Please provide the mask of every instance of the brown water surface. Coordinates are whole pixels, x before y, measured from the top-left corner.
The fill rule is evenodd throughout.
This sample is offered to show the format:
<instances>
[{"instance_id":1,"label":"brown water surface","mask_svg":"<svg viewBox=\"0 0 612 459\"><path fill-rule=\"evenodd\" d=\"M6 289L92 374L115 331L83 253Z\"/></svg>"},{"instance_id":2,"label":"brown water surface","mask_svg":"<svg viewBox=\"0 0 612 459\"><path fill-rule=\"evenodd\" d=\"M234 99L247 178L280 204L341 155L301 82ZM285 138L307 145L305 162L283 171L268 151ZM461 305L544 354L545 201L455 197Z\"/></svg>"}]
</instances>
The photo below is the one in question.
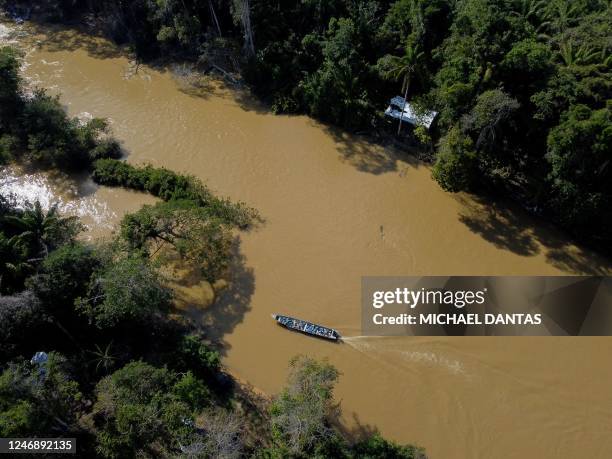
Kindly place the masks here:
<instances>
[{"instance_id":1,"label":"brown water surface","mask_svg":"<svg viewBox=\"0 0 612 459\"><path fill-rule=\"evenodd\" d=\"M269 393L277 392L285 380L288 359L299 353L328 358L343 372L335 397L342 403L344 427L356 435L378 429L391 439L422 444L433 458L548 457L609 457L612 450L611 338L360 338L360 278L365 275L533 275L610 272L610 263L570 243L563 235L511 206L443 192L431 178L429 168L414 159L328 129L303 116L273 116L242 92L226 90L211 82L193 88L166 72L133 63L107 42L69 31L37 32L28 29L19 42L28 50L25 73L34 82L60 94L70 113L110 118L113 131L129 153L129 163L149 163L198 176L219 193L259 208L267 223L242 237L236 249L235 279L230 288L210 308L198 309L198 298L210 295L197 284L183 306L223 344L225 364L241 377ZM277 311L331 326L352 337L343 345L334 345L277 328L269 316ZM92 195L118 213L140 205L140 196L99 190Z\"/></svg>"}]
</instances>

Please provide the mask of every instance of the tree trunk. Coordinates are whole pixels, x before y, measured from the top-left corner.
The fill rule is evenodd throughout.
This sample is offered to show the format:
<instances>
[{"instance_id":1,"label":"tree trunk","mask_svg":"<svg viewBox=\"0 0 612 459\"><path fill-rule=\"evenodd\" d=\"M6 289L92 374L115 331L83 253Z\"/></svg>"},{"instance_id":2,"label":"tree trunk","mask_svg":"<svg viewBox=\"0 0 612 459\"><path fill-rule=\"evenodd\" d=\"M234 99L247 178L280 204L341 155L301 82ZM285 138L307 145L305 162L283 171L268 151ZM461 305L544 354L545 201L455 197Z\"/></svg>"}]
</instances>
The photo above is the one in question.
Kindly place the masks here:
<instances>
[{"instance_id":1,"label":"tree trunk","mask_svg":"<svg viewBox=\"0 0 612 459\"><path fill-rule=\"evenodd\" d=\"M61 323L55 318L53 318L52 321L70 340L79 350L83 351L83 349L79 343Z\"/></svg>"},{"instance_id":2,"label":"tree trunk","mask_svg":"<svg viewBox=\"0 0 612 459\"><path fill-rule=\"evenodd\" d=\"M217 29L219 37L221 38L222 34L219 22L217 16L215 12L214 7L212 0L208 0L208 2L211 14Z\"/></svg>"},{"instance_id":3,"label":"tree trunk","mask_svg":"<svg viewBox=\"0 0 612 459\"><path fill-rule=\"evenodd\" d=\"M408 77L407 76L405 87L404 98L404 102L402 107L402 111L399 119L397 135L399 136L401 131L402 121L402 119L407 102L407 96L410 82Z\"/></svg>"},{"instance_id":4,"label":"tree trunk","mask_svg":"<svg viewBox=\"0 0 612 459\"><path fill-rule=\"evenodd\" d=\"M242 0L242 5L241 17L243 25L244 31L244 42L246 51L249 56L253 56L255 53L255 49L251 24L250 15L250 7L249 0Z\"/></svg>"}]
</instances>

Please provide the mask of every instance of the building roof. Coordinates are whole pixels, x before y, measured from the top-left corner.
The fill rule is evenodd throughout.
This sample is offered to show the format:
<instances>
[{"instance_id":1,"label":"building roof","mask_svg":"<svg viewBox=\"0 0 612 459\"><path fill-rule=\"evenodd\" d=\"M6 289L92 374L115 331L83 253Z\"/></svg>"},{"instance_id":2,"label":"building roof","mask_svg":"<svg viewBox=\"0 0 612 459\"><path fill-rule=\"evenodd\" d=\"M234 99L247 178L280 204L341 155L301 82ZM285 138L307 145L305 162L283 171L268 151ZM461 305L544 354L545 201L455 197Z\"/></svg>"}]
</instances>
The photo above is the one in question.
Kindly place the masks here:
<instances>
[{"instance_id":1,"label":"building roof","mask_svg":"<svg viewBox=\"0 0 612 459\"><path fill-rule=\"evenodd\" d=\"M48 360L48 354L44 352L40 351L35 353L31 360L32 365L33 364L43 364L47 362Z\"/></svg>"},{"instance_id":2,"label":"building roof","mask_svg":"<svg viewBox=\"0 0 612 459\"><path fill-rule=\"evenodd\" d=\"M421 112L416 110L414 105L406 101L402 96L396 96L391 99L390 104L385 111L385 115L398 119L416 126L423 126L429 129L438 112L430 111Z\"/></svg>"}]
</instances>

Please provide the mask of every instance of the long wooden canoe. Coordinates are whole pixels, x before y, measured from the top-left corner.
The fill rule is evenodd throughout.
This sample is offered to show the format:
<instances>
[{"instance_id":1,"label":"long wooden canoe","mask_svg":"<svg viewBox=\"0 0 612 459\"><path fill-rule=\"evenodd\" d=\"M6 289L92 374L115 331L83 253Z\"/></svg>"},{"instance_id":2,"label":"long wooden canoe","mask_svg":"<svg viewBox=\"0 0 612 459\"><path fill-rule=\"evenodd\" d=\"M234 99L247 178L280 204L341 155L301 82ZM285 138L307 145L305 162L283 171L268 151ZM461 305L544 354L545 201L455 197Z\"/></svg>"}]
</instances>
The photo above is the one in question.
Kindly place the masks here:
<instances>
[{"instance_id":1,"label":"long wooden canoe","mask_svg":"<svg viewBox=\"0 0 612 459\"><path fill-rule=\"evenodd\" d=\"M334 341L337 341L341 339L341 335L334 329L322 326L317 324L283 315L276 314L272 314L272 318L279 324L289 329L313 336Z\"/></svg>"}]
</instances>

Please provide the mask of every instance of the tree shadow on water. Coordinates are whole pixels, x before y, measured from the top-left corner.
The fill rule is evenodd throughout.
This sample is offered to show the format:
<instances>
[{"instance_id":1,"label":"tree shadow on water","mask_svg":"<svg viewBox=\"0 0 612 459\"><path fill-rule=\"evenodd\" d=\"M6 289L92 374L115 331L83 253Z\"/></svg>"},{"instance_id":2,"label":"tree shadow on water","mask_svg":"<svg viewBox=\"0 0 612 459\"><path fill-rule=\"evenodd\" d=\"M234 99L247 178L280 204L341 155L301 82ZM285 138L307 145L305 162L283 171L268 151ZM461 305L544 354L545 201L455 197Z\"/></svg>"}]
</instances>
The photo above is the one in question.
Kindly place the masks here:
<instances>
[{"instance_id":1,"label":"tree shadow on water","mask_svg":"<svg viewBox=\"0 0 612 459\"><path fill-rule=\"evenodd\" d=\"M36 35L44 35L44 39L39 41L39 46L44 50L50 52L55 52L84 50L92 57L104 59L123 57L129 57L129 53L120 47L103 37L76 29L61 25L52 25L29 22L29 30Z\"/></svg>"},{"instance_id":2,"label":"tree shadow on water","mask_svg":"<svg viewBox=\"0 0 612 459\"><path fill-rule=\"evenodd\" d=\"M535 238L531 228L524 225L516 210L510 207L487 201L479 197L474 197L471 201L460 196L459 199L464 209L459 216L460 221L472 231L491 243L498 248L510 251L523 256L534 256L540 252L540 247Z\"/></svg>"},{"instance_id":3,"label":"tree shadow on water","mask_svg":"<svg viewBox=\"0 0 612 459\"><path fill-rule=\"evenodd\" d=\"M178 85L180 91L191 97L207 100L213 97L220 98L236 104L244 111L259 114L273 114L271 107L254 94L241 79L231 80L213 69L203 68L193 63L170 63L166 62L156 67L160 71L170 70ZM154 64L148 63L149 67Z\"/></svg>"},{"instance_id":4,"label":"tree shadow on water","mask_svg":"<svg viewBox=\"0 0 612 459\"><path fill-rule=\"evenodd\" d=\"M362 422L357 413L353 412L350 420L343 419L339 416L336 417L330 420L331 424L339 430L344 438L348 439L351 443L355 443L366 440L379 433L379 430L374 426Z\"/></svg>"},{"instance_id":5,"label":"tree shadow on water","mask_svg":"<svg viewBox=\"0 0 612 459\"><path fill-rule=\"evenodd\" d=\"M612 273L612 261L603 256L574 244L571 237L549 223L528 214L515 204L503 201L497 202L478 196L472 196L468 199L462 196L457 197L462 206L459 218L469 229L497 247L525 257L534 256L542 253L548 263L562 271L573 274L606 275Z\"/></svg>"},{"instance_id":6,"label":"tree shadow on water","mask_svg":"<svg viewBox=\"0 0 612 459\"><path fill-rule=\"evenodd\" d=\"M272 107L254 94L246 87L242 85L238 86L233 86L228 94L230 94L233 100L241 109L245 111L263 115L266 114L274 114L277 116L294 116L287 114L277 114L272 111Z\"/></svg>"},{"instance_id":7,"label":"tree shadow on water","mask_svg":"<svg viewBox=\"0 0 612 459\"><path fill-rule=\"evenodd\" d=\"M405 163L410 167L417 168L422 166L423 162L417 159L416 151L399 151L391 145L385 145L378 143L373 139L361 135L348 133L336 127L323 125L313 120L312 122L316 127L323 128L327 134L331 136L342 161L353 166L359 171L377 175L393 172L399 172L402 168L400 163Z\"/></svg>"},{"instance_id":8,"label":"tree shadow on water","mask_svg":"<svg viewBox=\"0 0 612 459\"><path fill-rule=\"evenodd\" d=\"M245 314L251 309L250 302L255 289L255 278L253 269L246 265L246 260L240 249L240 239L236 238L233 243L229 268L229 279L228 286L217 295L211 304L201 304L193 303L180 306L190 318L194 320L196 324L202 328L206 337L217 346L220 352L225 355L230 346L225 340L225 336L233 331L244 319ZM187 285L188 288L194 285Z\"/></svg>"},{"instance_id":9,"label":"tree shadow on water","mask_svg":"<svg viewBox=\"0 0 612 459\"><path fill-rule=\"evenodd\" d=\"M612 274L612 262L602 256L590 253L580 248L568 244L558 248L551 248L546 254L546 258L549 263L561 270L567 272L574 274L607 275Z\"/></svg>"}]
</instances>

